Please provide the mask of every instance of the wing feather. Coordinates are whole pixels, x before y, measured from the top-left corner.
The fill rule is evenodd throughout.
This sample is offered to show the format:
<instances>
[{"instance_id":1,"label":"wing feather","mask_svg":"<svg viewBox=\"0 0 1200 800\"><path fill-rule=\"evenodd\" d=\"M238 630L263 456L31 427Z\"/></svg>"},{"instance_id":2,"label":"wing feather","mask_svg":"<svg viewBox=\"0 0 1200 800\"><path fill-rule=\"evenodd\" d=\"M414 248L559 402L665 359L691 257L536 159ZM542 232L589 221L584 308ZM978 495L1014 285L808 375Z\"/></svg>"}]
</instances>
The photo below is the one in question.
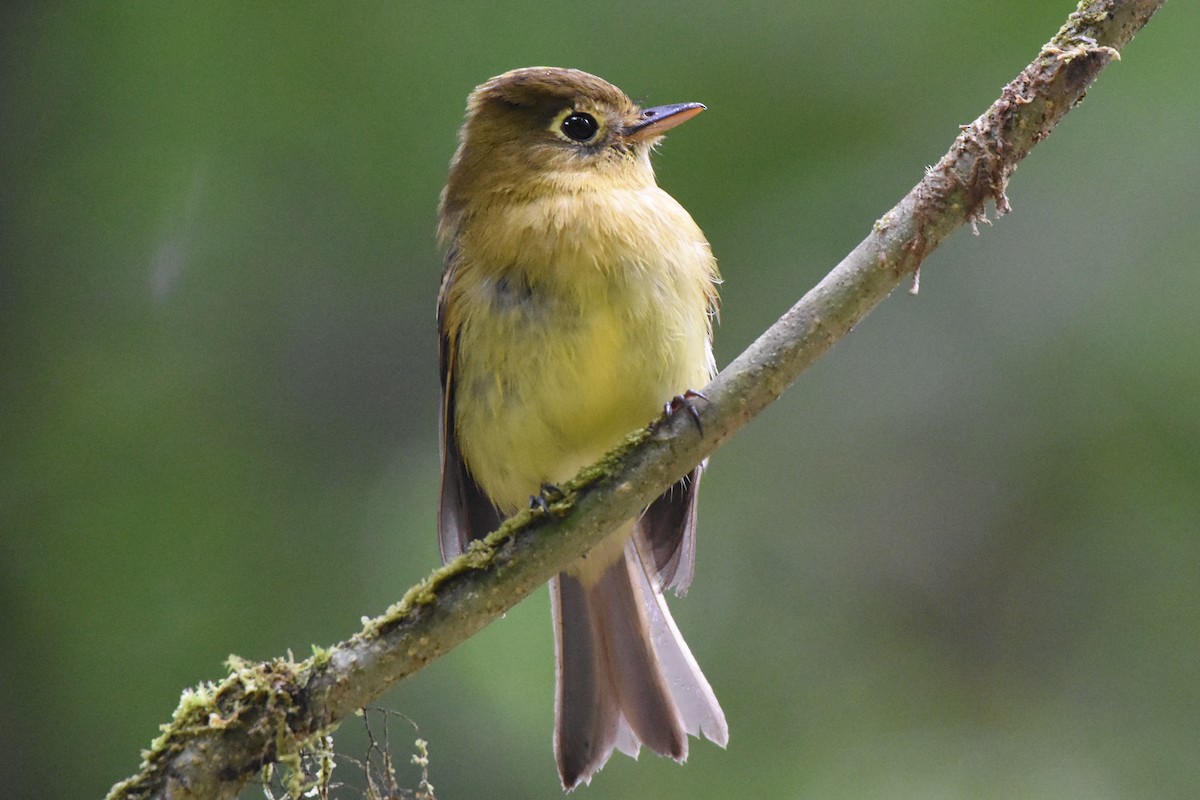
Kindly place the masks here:
<instances>
[{"instance_id":1,"label":"wing feather","mask_svg":"<svg viewBox=\"0 0 1200 800\"><path fill-rule=\"evenodd\" d=\"M673 588L680 595L686 593L694 573L696 526L699 482L703 468L702 463L652 502L637 522L634 533L639 551L648 569L652 568L660 589Z\"/></svg>"},{"instance_id":2,"label":"wing feather","mask_svg":"<svg viewBox=\"0 0 1200 800\"><path fill-rule=\"evenodd\" d=\"M456 346L456 331L447 320L446 305L455 272L457 248L452 245L446 255L446 269L438 296L439 360L441 387L441 411L440 442L442 477L438 519L438 532L441 557L446 563L464 552L472 540L480 538L499 527L504 518L472 476L462 457L455 430L455 402L454 369Z\"/></svg>"}]
</instances>

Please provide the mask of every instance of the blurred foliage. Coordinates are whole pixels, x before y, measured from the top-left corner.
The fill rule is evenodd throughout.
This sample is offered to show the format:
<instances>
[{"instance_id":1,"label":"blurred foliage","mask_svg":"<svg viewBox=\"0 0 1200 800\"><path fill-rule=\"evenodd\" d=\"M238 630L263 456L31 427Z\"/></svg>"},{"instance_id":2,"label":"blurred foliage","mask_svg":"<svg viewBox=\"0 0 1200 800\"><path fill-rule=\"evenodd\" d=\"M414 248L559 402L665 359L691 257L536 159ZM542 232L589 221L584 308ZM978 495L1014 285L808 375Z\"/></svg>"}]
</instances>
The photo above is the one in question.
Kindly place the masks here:
<instances>
[{"instance_id":1,"label":"blurred foliage","mask_svg":"<svg viewBox=\"0 0 1200 800\"><path fill-rule=\"evenodd\" d=\"M436 565L437 385L433 307L441 267L432 231L438 193L468 90L496 72L537 63L588 68L650 103L703 100L711 111L671 136L657 159L660 179L706 229L727 277L717 356L725 364L858 241L1055 31L1073 4L1043 0L738 4L616 1L604 3L15 3L0 12L0 679L0 782L9 797L98 797L129 772L186 685L220 676L227 653L261 659L342 639ZM1192 797L1200 780L1200 269L1197 8L1170 3L1013 178L1013 213L977 237L961 232L926 263L919 297L897 293L714 460L705 484L697 580L676 616L726 709L732 733L728 751L694 742L689 765L617 756L584 793L589 797L1060 798ZM419 724L439 797L560 797L550 751L553 647L544 592L383 699ZM360 758L367 742L353 720L337 740ZM413 749L393 731L398 760Z\"/></svg>"}]
</instances>

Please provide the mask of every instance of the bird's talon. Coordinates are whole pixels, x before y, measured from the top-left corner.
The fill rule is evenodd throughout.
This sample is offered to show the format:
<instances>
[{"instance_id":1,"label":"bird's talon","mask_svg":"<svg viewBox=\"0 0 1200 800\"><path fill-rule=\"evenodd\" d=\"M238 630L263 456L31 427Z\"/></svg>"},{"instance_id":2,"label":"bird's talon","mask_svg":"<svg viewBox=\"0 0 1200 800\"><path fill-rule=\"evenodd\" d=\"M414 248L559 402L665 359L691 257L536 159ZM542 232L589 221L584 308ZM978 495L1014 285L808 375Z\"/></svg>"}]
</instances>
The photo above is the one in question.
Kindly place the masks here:
<instances>
[{"instance_id":1,"label":"bird's talon","mask_svg":"<svg viewBox=\"0 0 1200 800\"><path fill-rule=\"evenodd\" d=\"M703 428L699 411L694 402L695 397L706 401L709 399L700 392L689 389L683 393L674 397L664 405L664 417L668 419L680 410L686 410L701 435L703 435Z\"/></svg>"},{"instance_id":2,"label":"bird's talon","mask_svg":"<svg viewBox=\"0 0 1200 800\"><path fill-rule=\"evenodd\" d=\"M550 503L555 502L564 498L565 494L558 486L544 481L540 486L538 495L530 495L530 508L548 512Z\"/></svg>"}]
</instances>

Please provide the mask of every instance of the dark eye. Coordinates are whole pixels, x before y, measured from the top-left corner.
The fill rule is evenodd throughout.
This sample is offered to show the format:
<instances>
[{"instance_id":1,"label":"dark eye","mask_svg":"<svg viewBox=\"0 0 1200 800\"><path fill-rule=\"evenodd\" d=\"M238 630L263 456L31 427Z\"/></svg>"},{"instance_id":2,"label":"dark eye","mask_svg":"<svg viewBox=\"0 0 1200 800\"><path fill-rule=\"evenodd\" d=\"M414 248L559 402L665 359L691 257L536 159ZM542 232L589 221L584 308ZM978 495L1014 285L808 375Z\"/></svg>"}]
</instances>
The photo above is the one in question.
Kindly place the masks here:
<instances>
[{"instance_id":1,"label":"dark eye","mask_svg":"<svg viewBox=\"0 0 1200 800\"><path fill-rule=\"evenodd\" d=\"M594 117L589 114L580 112L573 112L565 118L561 124L561 131L569 138L578 142L587 142L595 136L600 127Z\"/></svg>"}]
</instances>

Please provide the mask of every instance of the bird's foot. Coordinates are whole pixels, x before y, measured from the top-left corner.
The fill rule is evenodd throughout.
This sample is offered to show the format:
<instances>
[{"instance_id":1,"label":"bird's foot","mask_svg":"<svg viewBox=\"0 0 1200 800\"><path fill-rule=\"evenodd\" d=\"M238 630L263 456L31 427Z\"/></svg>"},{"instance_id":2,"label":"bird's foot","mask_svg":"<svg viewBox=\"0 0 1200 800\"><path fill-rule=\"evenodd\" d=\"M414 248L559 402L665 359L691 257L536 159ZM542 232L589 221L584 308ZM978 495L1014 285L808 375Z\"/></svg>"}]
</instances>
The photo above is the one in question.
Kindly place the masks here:
<instances>
[{"instance_id":1,"label":"bird's foot","mask_svg":"<svg viewBox=\"0 0 1200 800\"><path fill-rule=\"evenodd\" d=\"M530 495L530 508L548 512L550 503L560 500L566 495L558 486L544 481L540 486L538 495Z\"/></svg>"},{"instance_id":2,"label":"bird's foot","mask_svg":"<svg viewBox=\"0 0 1200 800\"><path fill-rule=\"evenodd\" d=\"M674 397L664 405L664 421L669 419L681 410L686 411L696 427L698 432L703 436L703 428L699 411L694 400L699 399L707 402L708 398L699 391L688 389L683 393Z\"/></svg>"}]
</instances>

